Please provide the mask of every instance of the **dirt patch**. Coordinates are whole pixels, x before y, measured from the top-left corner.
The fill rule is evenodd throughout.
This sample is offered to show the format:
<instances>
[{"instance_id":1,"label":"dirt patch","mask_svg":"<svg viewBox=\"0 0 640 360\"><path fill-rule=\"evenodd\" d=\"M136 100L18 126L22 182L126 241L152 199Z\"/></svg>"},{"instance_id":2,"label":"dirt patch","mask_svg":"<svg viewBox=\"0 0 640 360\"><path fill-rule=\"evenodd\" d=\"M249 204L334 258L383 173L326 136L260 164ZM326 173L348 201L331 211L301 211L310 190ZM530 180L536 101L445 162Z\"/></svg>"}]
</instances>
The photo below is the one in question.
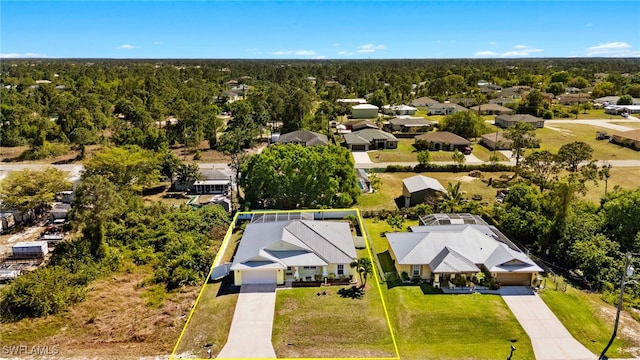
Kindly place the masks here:
<instances>
[{"instance_id":1,"label":"dirt patch","mask_svg":"<svg viewBox=\"0 0 640 360\"><path fill-rule=\"evenodd\" d=\"M626 348L626 351L635 357L640 357L640 324L631 317L626 311L622 311L620 315L620 320L618 330L618 337L623 338L633 346ZM614 319L616 315L616 308L609 306L600 306L599 309L602 315L610 319Z\"/></svg>"},{"instance_id":2,"label":"dirt patch","mask_svg":"<svg viewBox=\"0 0 640 360\"><path fill-rule=\"evenodd\" d=\"M465 175L465 176L460 177L458 180L464 183L467 183L472 182L476 180L478 180L478 178L473 177Z\"/></svg>"},{"instance_id":3,"label":"dirt patch","mask_svg":"<svg viewBox=\"0 0 640 360\"><path fill-rule=\"evenodd\" d=\"M57 344L60 358L84 358L119 359L150 357L168 357L175 344L198 293L199 287L191 287L169 294L163 305L157 308L147 306L141 295L145 289L138 286L140 282L151 274L151 270L139 268L133 273L115 275L92 283L85 300L75 306L67 313L38 319L25 319L15 323L3 324L3 332L11 337L12 341L4 341L2 345L28 345ZM43 327L56 328L47 336L34 337L31 333L35 330Z\"/></svg>"}]
</instances>

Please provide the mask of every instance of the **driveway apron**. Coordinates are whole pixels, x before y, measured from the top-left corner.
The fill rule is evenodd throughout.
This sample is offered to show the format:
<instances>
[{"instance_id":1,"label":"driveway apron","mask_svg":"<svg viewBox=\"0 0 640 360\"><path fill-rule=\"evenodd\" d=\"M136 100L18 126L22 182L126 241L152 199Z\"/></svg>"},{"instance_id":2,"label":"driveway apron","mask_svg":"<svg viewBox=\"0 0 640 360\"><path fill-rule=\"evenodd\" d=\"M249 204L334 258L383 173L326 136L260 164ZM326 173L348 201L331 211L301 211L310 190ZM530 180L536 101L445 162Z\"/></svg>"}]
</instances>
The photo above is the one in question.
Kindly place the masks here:
<instances>
[{"instance_id":1,"label":"driveway apron","mask_svg":"<svg viewBox=\"0 0 640 360\"><path fill-rule=\"evenodd\" d=\"M597 357L581 344L577 341L571 335L538 295L534 294L524 294L515 292L511 294L501 294L504 300L531 339L532 346L537 360L595 360Z\"/></svg>"},{"instance_id":2,"label":"driveway apron","mask_svg":"<svg viewBox=\"0 0 640 360\"><path fill-rule=\"evenodd\" d=\"M227 341L217 358L276 358L271 340L276 296L275 285L242 285Z\"/></svg>"}]
</instances>

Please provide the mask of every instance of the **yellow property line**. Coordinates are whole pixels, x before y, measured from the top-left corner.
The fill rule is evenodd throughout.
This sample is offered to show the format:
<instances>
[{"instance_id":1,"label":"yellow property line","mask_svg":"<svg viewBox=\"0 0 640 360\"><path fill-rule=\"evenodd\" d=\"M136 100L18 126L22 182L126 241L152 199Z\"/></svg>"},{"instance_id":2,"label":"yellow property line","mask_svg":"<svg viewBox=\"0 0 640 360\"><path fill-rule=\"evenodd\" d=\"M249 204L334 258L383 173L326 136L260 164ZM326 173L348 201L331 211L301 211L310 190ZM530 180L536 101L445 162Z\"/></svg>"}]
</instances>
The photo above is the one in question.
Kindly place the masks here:
<instances>
[{"instance_id":1,"label":"yellow property line","mask_svg":"<svg viewBox=\"0 0 640 360\"><path fill-rule=\"evenodd\" d=\"M208 282L214 267L219 265L220 260L225 252L238 219L239 215L276 214L299 213L307 212L318 213L346 212L355 213L359 223L361 233L365 241L365 244L369 258L372 263L372 267L375 266L374 260L364 224L364 220L361 216L359 209L310 209L308 210L271 210L243 212L238 212L231 223L213 263L191 311L169 358L171 360L175 359L176 352L203 293L206 285ZM376 281L376 285L379 293L388 327L392 338L396 357L372 358L358 358L362 360L400 360L399 353L396 339L392 327L385 301L380 285L380 279L377 272L374 268L373 271ZM355 358L277 358L283 360L352 360ZM199 360L204 358L188 358L192 360Z\"/></svg>"}]
</instances>

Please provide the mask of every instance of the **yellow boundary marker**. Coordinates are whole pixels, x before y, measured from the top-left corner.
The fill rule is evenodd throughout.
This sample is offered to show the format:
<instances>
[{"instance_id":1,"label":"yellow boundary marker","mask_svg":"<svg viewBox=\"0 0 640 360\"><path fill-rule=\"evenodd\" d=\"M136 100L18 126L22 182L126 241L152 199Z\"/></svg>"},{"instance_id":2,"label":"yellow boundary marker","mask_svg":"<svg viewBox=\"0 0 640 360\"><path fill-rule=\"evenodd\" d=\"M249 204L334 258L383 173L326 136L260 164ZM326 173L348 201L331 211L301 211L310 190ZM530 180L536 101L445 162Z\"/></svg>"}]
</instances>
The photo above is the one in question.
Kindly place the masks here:
<instances>
[{"instance_id":1,"label":"yellow boundary marker","mask_svg":"<svg viewBox=\"0 0 640 360\"><path fill-rule=\"evenodd\" d=\"M342 212L355 213L359 223L361 233L364 239L367 252L372 265L375 266L375 264L367 233L359 209L321 209L299 210L273 210L242 212L238 212L234 217L211 267L203 285L202 286L178 339L169 358L171 360L175 359L175 355L202 295L211 275L213 270L218 264L226 250L239 216L242 215L271 214L304 213L303 212L321 213L326 212ZM396 355L395 357L357 358L363 360L399 360L400 358L396 339L393 330L386 305L385 299L380 286L380 279L377 271L374 266L373 271L386 320L393 344ZM283 360L352 360L356 358L277 358ZM185 358L183 359L199 360L204 358Z\"/></svg>"}]
</instances>

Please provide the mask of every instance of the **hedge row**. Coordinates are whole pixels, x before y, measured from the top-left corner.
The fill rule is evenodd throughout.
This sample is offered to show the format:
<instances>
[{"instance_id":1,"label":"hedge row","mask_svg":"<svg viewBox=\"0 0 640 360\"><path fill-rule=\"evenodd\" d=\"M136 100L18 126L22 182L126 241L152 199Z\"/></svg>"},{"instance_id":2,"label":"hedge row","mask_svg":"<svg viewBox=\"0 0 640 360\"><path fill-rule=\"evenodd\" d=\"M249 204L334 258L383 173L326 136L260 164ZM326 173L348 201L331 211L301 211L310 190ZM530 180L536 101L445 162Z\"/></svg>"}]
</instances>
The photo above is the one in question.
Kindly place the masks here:
<instances>
[{"instance_id":1,"label":"hedge row","mask_svg":"<svg viewBox=\"0 0 640 360\"><path fill-rule=\"evenodd\" d=\"M385 172L467 172L475 170L479 170L485 172L491 172L514 171L514 166L498 163L486 163L482 164L465 164L461 165L451 164L431 164L411 166L395 165L388 165Z\"/></svg>"}]
</instances>

